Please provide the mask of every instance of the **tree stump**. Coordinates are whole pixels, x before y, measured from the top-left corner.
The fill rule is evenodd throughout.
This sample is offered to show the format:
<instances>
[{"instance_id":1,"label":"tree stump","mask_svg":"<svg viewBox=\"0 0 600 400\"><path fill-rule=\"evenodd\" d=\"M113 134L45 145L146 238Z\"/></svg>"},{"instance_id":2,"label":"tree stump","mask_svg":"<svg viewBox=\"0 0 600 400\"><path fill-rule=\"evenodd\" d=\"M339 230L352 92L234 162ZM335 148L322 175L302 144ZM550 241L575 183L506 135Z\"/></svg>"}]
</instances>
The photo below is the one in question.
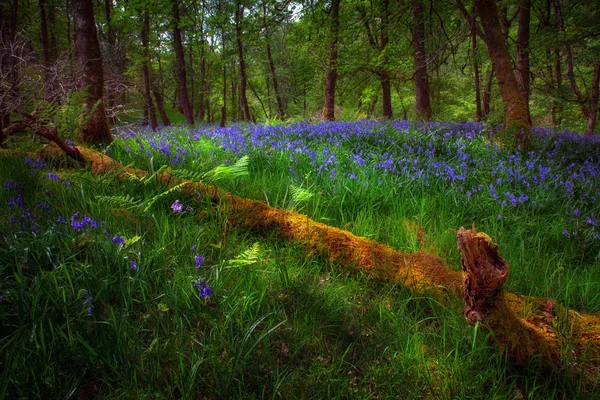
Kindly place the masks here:
<instances>
[{"instance_id":1,"label":"tree stump","mask_svg":"<svg viewBox=\"0 0 600 400\"><path fill-rule=\"evenodd\" d=\"M508 264L498 255L498 248L487 234L481 232L477 233L474 227L469 231L461 227L457 235L458 247L462 257L462 264L464 275L464 288L463 292L464 304L464 315L468 322L472 324L479 322L491 330L496 346L511 362L522 365L535 358L541 358L544 364L560 368L561 362L556 334L553 330L545 331L539 327L519 317L503 292L503 286L508 274Z\"/></svg>"}]
</instances>

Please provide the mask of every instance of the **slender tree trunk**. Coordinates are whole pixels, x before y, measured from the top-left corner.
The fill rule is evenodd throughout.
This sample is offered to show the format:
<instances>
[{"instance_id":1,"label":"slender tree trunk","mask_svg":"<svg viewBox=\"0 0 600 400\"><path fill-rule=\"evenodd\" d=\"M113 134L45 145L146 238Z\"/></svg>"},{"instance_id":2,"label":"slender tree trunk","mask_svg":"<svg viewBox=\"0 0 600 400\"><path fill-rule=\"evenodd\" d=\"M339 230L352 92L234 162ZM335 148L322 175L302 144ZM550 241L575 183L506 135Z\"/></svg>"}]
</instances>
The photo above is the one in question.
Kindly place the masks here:
<instances>
[{"instance_id":1,"label":"slender tree trunk","mask_svg":"<svg viewBox=\"0 0 600 400\"><path fill-rule=\"evenodd\" d=\"M277 109L277 119L284 119L285 113L283 104L281 96L279 92L279 89L275 66L272 55L271 48L269 41L269 37L266 44L268 61L272 80L274 93L275 94Z\"/></svg>"},{"instance_id":2,"label":"slender tree trunk","mask_svg":"<svg viewBox=\"0 0 600 400\"><path fill-rule=\"evenodd\" d=\"M382 103L383 117L386 119L393 119L393 115L391 97L391 80L389 74L385 71L379 71L379 78L382 89Z\"/></svg>"},{"instance_id":3,"label":"slender tree trunk","mask_svg":"<svg viewBox=\"0 0 600 400\"><path fill-rule=\"evenodd\" d=\"M335 95L337 76L338 44L339 36L339 28L340 24L339 19L340 0L331 0L331 4L329 12L330 27L329 46L329 52L327 66L327 70L325 86L325 97L324 106L322 114L324 120L335 121Z\"/></svg>"},{"instance_id":4,"label":"slender tree trunk","mask_svg":"<svg viewBox=\"0 0 600 400\"><path fill-rule=\"evenodd\" d=\"M413 17L414 21L413 34L413 54L415 67L416 101L416 107L417 115L420 120L430 120L432 117L432 113L429 92L425 46L424 6L421 0L414 0Z\"/></svg>"},{"instance_id":5,"label":"slender tree trunk","mask_svg":"<svg viewBox=\"0 0 600 400\"><path fill-rule=\"evenodd\" d=\"M40 30L42 49L43 63L45 80L46 90L47 94L50 88L48 87L50 78L49 71L51 63L50 56L49 42L48 27L46 15L46 0L39 0L40 26Z\"/></svg>"},{"instance_id":6,"label":"slender tree trunk","mask_svg":"<svg viewBox=\"0 0 600 400\"><path fill-rule=\"evenodd\" d=\"M496 78L502 99L505 106L505 114L506 128L514 131L514 135L513 139L515 144L525 147L529 147L531 140L531 128L527 112L527 106L520 92L513 70L505 38L501 27L496 4L496 0L477 0L477 4L484 31L486 44L496 73Z\"/></svg>"},{"instance_id":7,"label":"slender tree trunk","mask_svg":"<svg viewBox=\"0 0 600 400\"><path fill-rule=\"evenodd\" d=\"M187 79L185 63L185 56L182 41L181 32L179 26L179 22L180 18L179 13L179 8L177 0L173 0L173 5L172 7L174 28L173 35L174 47L177 61L178 79L178 99L181 106L188 125L193 125L194 123L193 111L189 99L187 87Z\"/></svg>"},{"instance_id":8,"label":"slender tree trunk","mask_svg":"<svg viewBox=\"0 0 600 400\"><path fill-rule=\"evenodd\" d=\"M82 77L82 87L88 87L86 112L88 115L93 111L92 115L88 117L88 121L82 132L82 138L85 143L94 144L111 142L113 138L110 129L103 101L104 81L102 59L93 12L93 0L72 0L73 14L75 29L75 47L79 60Z\"/></svg>"},{"instance_id":9,"label":"slender tree trunk","mask_svg":"<svg viewBox=\"0 0 600 400\"><path fill-rule=\"evenodd\" d=\"M236 0L235 19L235 27L237 47L239 60L240 82L240 100L243 113L242 112L241 119L245 121L251 121L252 119L249 108L247 97L247 79L242 37L242 28L241 24L244 17L244 7L241 3L241 0Z\"/></svg>"},{"instance_id":10,"label":"slender tree trunk","mask_svg":"<svg viewBox=\"0 0 600 400\"><path fill-rule=\"evenodd\" d=\"M475 30L472 25L471 31L472 51L473 62L474 76L475 90L476 112L476 122L483 121L483 113L481 101L481 86L479 68L479 64L477 42Z\"/></svg>"},{"instance_id":11,"label":"slender tree trunk","mask_svg":"<svg viewBox=\"0 0 600 400\"><path fill-rule=\"evenodd\" d=\"M223 104L221 108L220 125L220 127L225 127L227 114L227 68L225 64L223 67ZM235 105L232 105L232 108L235 109ZM232 104L234 104L233 101L232 99Z\"/></svg>"},{"instance_id":12,"label":"slender tree trunk","mask_svg":"<svg viewBox=\"0 0 600 400\"><path fill-rule=\"evenodd\" d=\"M157 108L163 124L163 126L170 126L171 124L170 120L166 112L164 105L163 97L161 92L158 87L154 84L152 84L152 92L154 99L156 102Z\"/></svg>"},{"instance_id":13,"label":"slender tree trunk","mask_svg":"<svg viewBox=\"0 0 600 400\"><path fill-rule=\"evenodd\" d=\"M600 59L598 59L594 71L591 88L591 93L589 109L589 113L587 117L586 134L590 135L594 133L596 123L598 107L599 93L600 69Z\"/></svg>"},{"instance_id":14,"label":"slender tree trunk","mask_svg":"<svg viewBox=\"0 0 600 400\"><path fill-rule=\"evenodd\" d=\"M529 124L531 122L531 117L529 109L530 81L530 68L529 55L530 51L529 47L530 29L530 17L532 4L532 0L522 0L519 6L519 16L517 40L517 47L518 59L517 64L516 77L522 97L526 104Z\"/></svg>"},{"instance_id":15,"label":"slender tree trunk","mask_svg":"<svg viewBox=\"0 0 600 400\"><path fill-rule=\"evenodd\" d=\"M204 39L202 39L201 44L201 50L200 55L201 59L200 66L200 91L199 98L200 96L199 103L199 118L202 122L205 118L205 109L206 87L206 69L205 50L205 46Z\"/></svg>"},{"instance_id":16,"label":"slender tree trunk","mask_svg":"<svg viewBox=\"0 0 600 400\"><path fill-rule=\"evenodd\" d=\"M148 46L149 38L150 20L148 12L145 10L144 15L143 27L141 36L142 42L143 55L142 70L143 68L144 85L145 103L147 112L149 116L151 126L154 131L158 129L158 124L151 94L151 82L149 64L150 54Z\"/></svg>"},{"instance_id":17,"label":"slender tree trunk","mask_svg":"<svg viewBox=\"0 0 600 400\"><path fill-rule=\"evenodd\" d=\"M485 89L483 95L482 108L483 106L483 117L485 118L491 111L491 96L494 74L495 76L493 65L489 73L488 78Z\"/></svg>"}]
</instances>

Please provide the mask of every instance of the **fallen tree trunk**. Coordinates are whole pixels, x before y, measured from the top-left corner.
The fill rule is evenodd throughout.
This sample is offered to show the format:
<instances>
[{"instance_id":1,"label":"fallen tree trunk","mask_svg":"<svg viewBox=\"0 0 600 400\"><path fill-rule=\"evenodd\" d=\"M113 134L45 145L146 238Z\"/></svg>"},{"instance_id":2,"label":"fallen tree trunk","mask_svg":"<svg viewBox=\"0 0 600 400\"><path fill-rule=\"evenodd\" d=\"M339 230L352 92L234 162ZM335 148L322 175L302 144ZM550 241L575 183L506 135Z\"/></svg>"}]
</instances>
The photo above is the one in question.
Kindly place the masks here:
<instances>
[{"instance_id":1,"label":"fallen tree trunk","mask_svg":"<svg viewBox=\"0 0 600 400\"><path fill-rule=\"evenodd\" d=\"M508 275L508 266L498 253L497 247L485 233L460 229L457 236L459 249L462 255L463 273L452 270L435 255L427 253L405 253L334 227L327 226L295 212L274 208L260 201L244 199L221 190L216 186L179 179L167 170L155 177L162 183L171 186L183 184L181 188L187 195L200 195L218 205L229 221L239 227L260 232L277 231L284 238L302 243L311 252L326 256L331 261L346 267L364 271L370 276L381 279L390 279L418 293L431 296L446 302L454 296L464 298L464 315L470 324L480 322L490 330L496 346L513 363L523 365L533 360L539 360L547 367L585 374L589 378L600 375L600 316L568 310L548 299L517 295L503 291L503 285ZM85 148L78 148L79 153L86 159L93 175L114 173L125 179L130 173L141 178L149 174L145 171L126 167L107 156ZM61 149L48 145L37 154L42 157L61 157Z\"/></svg>"}]
</instances>

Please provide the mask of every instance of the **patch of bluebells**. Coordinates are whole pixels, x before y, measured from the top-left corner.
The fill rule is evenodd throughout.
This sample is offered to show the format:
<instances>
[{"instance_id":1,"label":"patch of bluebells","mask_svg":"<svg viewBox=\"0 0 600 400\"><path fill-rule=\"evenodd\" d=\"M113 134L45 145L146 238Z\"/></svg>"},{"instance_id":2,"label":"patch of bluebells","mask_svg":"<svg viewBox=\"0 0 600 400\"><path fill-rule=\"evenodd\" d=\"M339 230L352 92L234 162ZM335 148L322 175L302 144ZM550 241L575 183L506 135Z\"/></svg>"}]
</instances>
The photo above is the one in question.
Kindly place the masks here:
<instances>
[{"instance_id":1,"label":"patch of bluebells","mask_svg":"<svg viewBox=\"0 0 600 400\"><path fill-rule=\"evenodd\" d=\"M98 223L86 214L82 215L80 212L77 212L72 215L70 219L71 221L71 225L72 229L77 230L75 231L81 232L86 229L94 229L98 227Z\"/></svg>"},{"instance_id":2,"label":"patch of bluebells","mask_svg":"<svg viewBox=\"0 0 600 400\"><path fill-rule=\"evenodd\" d=\"M504 149L494 143L495 128L479 123L443 123L437 122L415 123L404 121L381 122L366 120L355 122L292 123L273 126L243 124L220 128L208 126L186 130L180 128L164 129L159 133L148 130L127 133L125 146L135 142L142 152L152 152L160 154L177 163L185 163L186 157L198 155L193 142L209 139L227 153L239 157L247 154L253 157L286 157L293 179L300 179L308 174L330 184L329 189L335 194L342 180L352 180L357 183L352 188L367 188L371 180L381 185L382 179L399 186L416 185L420 188L450 193L492 207L500 207L504 217L524 208L532 212L550 206L561 208L576 205L582 214L576 219L566 219L568 232L586 230L586 237L594 238L598 232L591 216L599 213L597 205L600 198L600 137L584 136L569 132L558 133L542 128L533 128L534 151L527 151ZM174 212L184 212L178 205Z\"/></svg>"}]
</instances>

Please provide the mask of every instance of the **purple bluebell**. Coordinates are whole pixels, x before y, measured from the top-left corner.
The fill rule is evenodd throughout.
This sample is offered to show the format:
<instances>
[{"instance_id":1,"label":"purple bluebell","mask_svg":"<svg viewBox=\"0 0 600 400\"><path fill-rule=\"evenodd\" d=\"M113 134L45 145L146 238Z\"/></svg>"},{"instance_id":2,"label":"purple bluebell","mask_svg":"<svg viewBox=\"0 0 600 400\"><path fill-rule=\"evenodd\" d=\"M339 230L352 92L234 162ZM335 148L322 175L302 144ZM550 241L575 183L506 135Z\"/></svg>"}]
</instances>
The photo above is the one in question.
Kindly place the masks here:
<instances>
[{"instance_id":1,"label":"purple bluebell","mask_svg":"<svg viewBox=\"0 0 600 400\"><path fill-rule=\"evenodd\" d=\"M176 213L180 213L184 211L183 206L183 204L178 200L174 201L171 206L172 211Z\"/></svg>"},{"instance_id":2,"label":"purple bluebell","mask_svg":"<svg viewBox=\"0 0 600 400\"><path fill-rule=\"evenodd\" d=\"M214 294L213 293L213 292L209 285L207 284L203 278L199 278L197 283L194 283L193 286L198 289L198 294L200 298L206 298Z\"/></svg>"},{"instance_id":3,"label":"purple bluebell","mask_svg":"<svg viewBox=\"0 0 600 400\"><path fill-rule=\"evenodd\" d=\"M111 242L116 245L121 245L125 243L126 241L125 239L117 235L116 235L111 238Z\"/></svg>"},{"instance_id":4,"label":"purple bluebell","mask_svg":"<svg viewBox=\"0 0 600 400\"><path fill-rule=\"evenodd\" d=\"M199 269L203 264L205 260L205 258L197 254L195 256L195 264L197 269Z\"/></svg>"}]
</instances>

